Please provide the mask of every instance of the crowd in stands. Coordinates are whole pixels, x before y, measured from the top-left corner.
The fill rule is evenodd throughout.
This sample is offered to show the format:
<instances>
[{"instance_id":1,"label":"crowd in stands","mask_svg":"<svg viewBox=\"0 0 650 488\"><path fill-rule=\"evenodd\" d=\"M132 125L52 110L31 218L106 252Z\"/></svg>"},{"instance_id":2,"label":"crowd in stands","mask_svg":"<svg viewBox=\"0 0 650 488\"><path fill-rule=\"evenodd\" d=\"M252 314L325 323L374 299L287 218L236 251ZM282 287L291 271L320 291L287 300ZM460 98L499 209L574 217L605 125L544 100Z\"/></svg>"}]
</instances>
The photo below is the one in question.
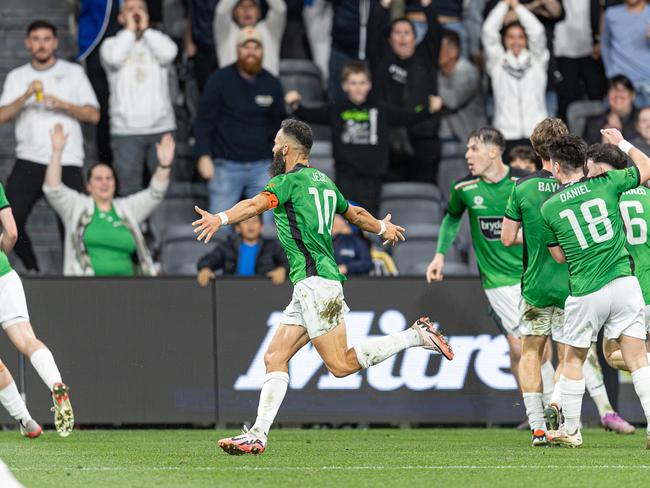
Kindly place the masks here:
<instances>
[{"instance_id":1,"label":"crowd in stands","mask_svg":"<svg viewBox=\"0 0 650 488\"><path fill-rule=\"evenodd\" d=\"M161 229L154 223L156 212L164 212L174 184L184 182L208 197L208 211L217 212L260 192L268 180L273 138L283 118L293 116L314 124L317 142L331 143L329 173L346 197L376 213L384 211L382 190L389 181L421 184L423 200L442 208L451 178L465 173L464 148L469 133L490 124L506 137L505 162L530 172L541 165L528 140L534 126L548 115L561 117L589 143L601 142L600 128L616 127L640 149L650 150L650 5L644 0L161 0L71 0L78 51L75 62L57 57L58 29L44 19L26 26L26 46L32 61L9 72L0 94L0 123L15 122L16 161L5 185L19 231L16 253L26 271L40 272L38 260L26 230L27 219L42 195L60 218L63 258L62 269L65 275L156 275L167 268L158 262L164 242L176 235L172 216L159 218L169 229ZM218 275L265 276L278 285L286 280L287 260L274 238L271 212L238 225L209 248L186 253L203 286ZM334 252L342 273L358 275L397 273L389 255L380 253L376 243L337 217L333 227ZM92 158L84 154L82 124L92 124ZM440 217L432 213L421 222L437 226ZM303 67L316 83L300 82ZM466 263L471 264L471 250L460 250ZM427 239L436 239L435 230L421 231ZM183 214L188 230L191 215Z\"/></svg>"}]
</instances>

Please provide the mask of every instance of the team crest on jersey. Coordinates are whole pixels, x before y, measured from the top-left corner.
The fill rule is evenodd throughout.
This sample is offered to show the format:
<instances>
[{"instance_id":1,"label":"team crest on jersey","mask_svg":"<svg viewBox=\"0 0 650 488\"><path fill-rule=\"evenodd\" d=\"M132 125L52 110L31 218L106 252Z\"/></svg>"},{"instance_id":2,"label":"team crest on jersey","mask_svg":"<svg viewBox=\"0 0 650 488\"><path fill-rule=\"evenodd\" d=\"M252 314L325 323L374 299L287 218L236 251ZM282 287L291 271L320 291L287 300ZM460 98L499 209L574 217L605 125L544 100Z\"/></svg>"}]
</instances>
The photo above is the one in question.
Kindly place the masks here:
<instances>
[{"instance_id":1,"label":"team crest on jersey","mask_svg":"<svg viewBox=\"0 0 650 488\"><path fill-rule=\"evenodd\" d=\"M314 171L311 176L312 180L314 181L321 182L325 182L327 178L325 174L319 171Z\"/></svg>"},{"instance_id":2,"label":"team crest on jersey","mask_svg":"<svg viewBox=\"0 0 650 488\"><path fill-rule=\"evenodd\" d=\"M484 202L484 198L479 195L475 195L473 199L473 204L472 208L475 209L485 209Z\"/></svg>"},{"instance_id":3,"label":"team crest on jersey","mask_svg":"<svg viewBox=\"0 0 650 488\"><path fill-rule=\"evenodd\" d=\"M500 240L502 227L502 223L503 217L479 217L478 222L481 233L486 240L495 241Z\"/></svg>"}]
</instances>

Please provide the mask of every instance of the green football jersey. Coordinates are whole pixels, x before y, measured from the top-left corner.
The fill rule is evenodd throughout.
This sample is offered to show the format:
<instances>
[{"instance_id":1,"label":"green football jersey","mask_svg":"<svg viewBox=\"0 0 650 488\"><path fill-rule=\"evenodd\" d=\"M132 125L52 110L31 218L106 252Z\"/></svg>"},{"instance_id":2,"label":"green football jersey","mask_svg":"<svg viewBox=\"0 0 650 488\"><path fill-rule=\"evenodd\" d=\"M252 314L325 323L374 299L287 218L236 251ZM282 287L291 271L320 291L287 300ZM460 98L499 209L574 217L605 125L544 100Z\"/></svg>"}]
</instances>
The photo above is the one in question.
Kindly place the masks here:
<instances>
[{"instance_id":1,"label":"green football jersey","mask_svg":"<svg viewBox=\"0 0 650 488\"><path fill-rule=\"evenodd\" d=\"M334 257L331 232L335 213L344 214L347 210L349 205L336 186L325 174L314 168L298 164L292 171L276 176L269 181L264 191L272 193L278 200L278 205L274 210L274 214L279 240L287 256L290 267L290 279L294 284L308 277L317 276L330 280L345 281L345 276L340 273Z\"/></svg>"},{"instance_id":2,"label":"green football jersey","mask_svg":"<svg viewBox=\"0 0 650 488\"><path fill-rule=\"evenodd\" d=\"M622 194L619 202L620 213L623 219L626 231L627 248L634 260L634 272L640 283L646 305L650 305L650 243L648 239L648 228L650 224L650 189L640 186Z\"/></svg>"},{"instance_id":3,"label":"green football jersey","mask_svg":"<svg viewBox=\"0 0 650 488\"><path fill-rule=\"evenodd\" d=\"M542 230L541 204L558 189L558 183L549 171L542 170L531 175L518 180L512 190L506 209L505 216L509 219L521 223L523 235L523 258L522 295L528 304L538 308L553 306L564 308L564 304L569 292L569 278L567 264L558 264L552 257L547 248Z\"/></svg>"},{"instance_id":4,"label":"green football jersey","mask_svg":"<svg viewBox=\"0 0 650 488\"><path fill-rule=\"evenodd\" d=\"M0 277L8 273L12 270L9 260L6 254L0 249ZM4 188L2 184L0 184L0 211L11 206L6 196Z\"/></svg>"},{"instance_id":5,"label":"green football jersey","mask_svg":"<svg viewBox=\"0 0 650 488\"><path fill-rule=\"evenodd\" d=\"M522 246L505 247L500 241L502 224L507 201L518 175L510 169L507 176L497 183L486 182L478 177L468 176L452 184L446 215L441 228L437 252L444 254L453 240L446 236L445 227L453 225L449 220L454 219L459 223L464 211L468 210L472 240L484 289L514 285L520 282L523 269L522 262Z\"/></svg>"},{"instance_id":6,"label":"green football jersey","mask_svg":"<svg viewBox=\"0 0 650 488\"><path fill-rule=\"evenodd\" d=\"M615 170L593 178L582 178L580 181L564 185L543 204L541 212L544 220L545 243L550 247L559 245L565 253L569 269L571 296L583 296L598 290L615 279L633 274L631 257L626 248L626 238L621 217L619 213L619 199L621 194L639 185L639 173L636 166L622 170Z\"/></svg>"}]
</instances>

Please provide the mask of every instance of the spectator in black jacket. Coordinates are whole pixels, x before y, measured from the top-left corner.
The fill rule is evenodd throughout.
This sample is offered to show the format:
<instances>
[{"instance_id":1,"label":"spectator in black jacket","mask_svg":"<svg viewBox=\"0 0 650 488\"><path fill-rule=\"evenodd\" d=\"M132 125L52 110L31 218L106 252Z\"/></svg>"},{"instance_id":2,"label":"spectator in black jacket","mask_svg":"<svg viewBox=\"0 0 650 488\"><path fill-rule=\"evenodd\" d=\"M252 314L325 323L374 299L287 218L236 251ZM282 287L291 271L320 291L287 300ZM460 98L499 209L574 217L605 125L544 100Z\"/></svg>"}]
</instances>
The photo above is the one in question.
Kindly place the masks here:
<instances>
[{"instance_id":1,"label":"spectator in black jacket","mask_svg":"<svg viewBox=\"0 0 650 488\"><path fill-rule=\"evenodd\" d=\"M602 142L600 130L604 128L616 128L620 130L626 140L632 140L639 136L635 128L635 121L636 111L634 107L635 91L634 87L630 79L623 75L616 75L609 82L607 97L609 108L604 110L602 114L590 117L587 120L584 132L583 137L588 144L592 144Z\"/></svg>"},{"instance_id":2,"label":"spectator in black jacket","mask_svg":"<svg viewBox=\"0 0 650 488\"><path fill-rule=\"evenodd\" d=\"M368 243L364 238L360 236L358 230L354 231L345 219L341 215L336 214L334 220L332 230L333 246L335 259L341 273L347 276L356 275L369 275L370 271L374 269L374 265L371 256Z\"/></svg>"},{"instance_id":3,"label":"spectator in black jacket","mask_svg":"<svg viewBox=\"0 0 650 488\"><path fill-rule=\"evenodd\" d=\"M224 275L245 276L266 276L276 285L282 284L286 278L288 267L286 255L277 241L272 239L268 240L261 237L263 228L261 216L257 215L234 226L236 234L229 234L225 241L217 242L213 250L201 258L197 264L198 272L197 281L202 286L207 286L210 280L215 278L215 271L222 271Z\"/></svg>"},{"instance_id":4,"label":"spectator in black jacket","mask_svg":"<svg viewBox=\"0 0 650 488\"><path fill-rule=\"evenodd\" d=\"M438 95L437 73L441 36L441 29L432 0L420 0L428 22L427 33L420 44L416 46L416 35L414 25L406 18L395 19L390 24L389 38L384 37L385 26L389 23L391 0L382 0L371 14L368 30L368 54L378 99L396 105L407 107L426 105L428 95ZM390 179L401 181L416 181L434 183L437 177L437 169L440 156L440 144L438 136L439 118L434 116L409 128L398 128L391 131Z\"/></svg>"},{"instance_id":5,"label":"spectator in black jacket","mask_svg":"<svg viewBox=\"0 0 650 488\"><path fill-rule=\"evenodd\" d=\"M193 70L199 91L202 91L209 76L218 65L217 61L212 22L218 0L185 0L187 5L187 20L186 31L184 37L184 52L193 62Z\"/></svg>"},{"instance_id":6,"label":"spectator in black jacket","mask_svg":"<svg viewBox=\"0 0 650 488\"><path fill-rule=\"evenodd\" d=\"M300 94L296 91L287 92L285 100L299 118L311 123L327 124L331 127L333 152L335 162L336 182L343 194L357 202L372 213L376 213L382 184L388 171L389 155L388 135L390 126L409 126L427 119L441 108L442 101L440 97L430 96L428 100L428 110L395 106L369 99L369 95L372 87L370 73L366 65L359 61L352 61L344 67L342 75L342 88L348 98L319 108L308 108L300 105Z\"/></svg>"}]
</instances>

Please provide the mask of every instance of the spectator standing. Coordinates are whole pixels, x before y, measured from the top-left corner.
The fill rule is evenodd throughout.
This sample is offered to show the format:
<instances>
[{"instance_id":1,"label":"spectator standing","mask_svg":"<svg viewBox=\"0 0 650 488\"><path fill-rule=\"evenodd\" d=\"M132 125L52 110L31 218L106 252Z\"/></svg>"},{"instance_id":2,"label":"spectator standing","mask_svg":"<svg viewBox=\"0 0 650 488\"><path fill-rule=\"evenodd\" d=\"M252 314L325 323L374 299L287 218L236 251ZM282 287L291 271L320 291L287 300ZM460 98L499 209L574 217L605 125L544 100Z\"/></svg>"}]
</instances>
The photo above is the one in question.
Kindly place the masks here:
<instances>
[{"instance_id":1,"label":"spectator standing","mask_svg":"<svg viewBox=\"0 0 650 488\"><path fill-rule=\"evenodd\" d=\"M441 113L439 136L443 140L451 140L457 142L466 141L471 133L479 128L487 125L484 100L482 95L480 74L477 68L465 58L461 57L460 38L456 31L443 29L439 58L438 83L439 94L443 103L443 109Z\"/></svg>"},{"instance_id":2,"label":"spectator standing","mask_svg":"<svg viewBox=\"0 0 650 488\"><path fill-rule=\"evenodd\" d=\"M228 234L225 241L217 242L213 250L201 258L197 264L198 271L197 280L201 286L207 286L210 280L215 278L215 272L222 271L224 275L245 276L243 277L262 276L269 277L274 284L279 285L285 282L288 269L288 262L285 254L277 240L273 239L266 239L262 237L263 226L261 216L257 215L234 226L235 234Z\"/></svg>"},{"instance_id":3,"label":"spectator standing","mask_svg":"<svg viewBox=\"0 0 650 488\"><path fill-rule=\"evenodd\" d=\"M262 13L259 5L256 0L220 0L215 11L214 22L214 31L219 67L225 67L237 61L237 49L239 37L243 28L254 26L260 38L265 50L263 64L263 68L275 76L279 75L279 64L281 44L286 23L286 16L287 8L284 0L267 0L269 7L266 18L261 19Z\"/></svg>"},{"instance_id":4,"label":"spectator standing","mask_svg":"<svg viewBox=\"0 0 650 488\"><path fill-rule=\"evenodd\" d=\"M213 19L217 4L219 0L189 0L188 3L187 25L184 40L184 48L185 54L193 61L193 71L199 92L201 92L209 76L218 66L216 52L215 38L213 30Z\"/></svg>"},{"instance_id":5,"label":"spectator standing","mask_svg":"<svg viewBox=\"0 0 650 488\"><path fill-rule=\"evenodd\" d=\"M16 119L15 133L16 143L16 162L7 181L7 197L11 203L19 237L14 250L27 270L40 271L29 237L25 231L25 225L30 212L42 193L41 189L52 150L47 135L48 129L58 122L62 124L69 137L69 142L62 154L63 180L69 187L80 191L83 187L82 169L84 160L83 139L80 122L98 123L99 117L99 105L86 74L81 66L59 59L54 55L58 45L56 28L47 21L38 20L31 23L27 30L26 46L32 55L31 62L14 69L8 73L0 98L0 124Z\"/></svg>"},{"instance_id":6,"label":"spectator standing","mask_svg":"<svg viewBox=\"0 0 650 488\"><path fill-rule=\"evenodd\" d=\"M414 26L408 19L400 18L391 21L388 43L384 36L384 30L389 20L391 0L382 0L372 13L369 25L369 58L378 99L387 103L404 107L426 106L428 95L438 95L437 72L440 46L441 30L436 11L431 0L421 0L420 3L424 10L428 23L427 33L420 44L416 46L416 35ZM440 156L440 142L438 137L439 117L435 116L407 129L403 128L393 129L391 133L390 179L434 183L437 177L437 169Z\"/></svg>"},{"instance_id":7,"label":"spectator standing","mask_svg":"<svg viewBox=\"0 0 650 488\"><path fill-rule=\"evenodd\" d=\"M647 106L640 109L637 113L635 127L639 136L631 140L633 145L646 154L650 154L650 106Z\"/></svg>"},{"instance_id":8,"label":"spectator standing","mask_svg":"<svg viewBox=\"0 0 650 488\"><path fill-rule=\"evenodd\" d=\"M515 145L529 145L529 137L537 123L547 117L545 96L547 80L547 69L549 58L544 27L530 11L516 0L502 0L491 11L484 23L482 37L486 58L486 69L491 79L494 98L494 127L502 133L506 140L505 155ZM519 20L502 25L510 7L514 10Z\"/></svg>"},{"instance_id":9,"label":"spectator standing","mask_svg":"<svg viewBox=\"0 0 650 488\"><path fill-rule=\"evenodd\" d=\"M341 88L341 75L343 67L352 60L366 61L369 53L367 49L368 33L368 25L370 13L378 4L379 0L332 0L333 6L333 15L331 31L331 38L332 42L329 65L329 76L328 93L331 101L339 101L347 98Z\"/></svg>"},{"instance_id":10,"label":"spectator standing","mask_svg":"<svg viewBox=\"0 0 650 488\"><path fill-rule=\"evenodd\" d=\"M636 112L634 107L635 93L635 89L630 79L622 75L618 75L610 80L607 95L607 99L609 107L600 115L592 116L587 119L584 132L583 137L588 144L593 144L601 141L602 136L600 130L606 128L615 128L619 129L627 140L631 140L638 136L634 124Z\"/></svg>"},{"instance_id":11,"label":"spectator standing","mask_svg":"<svg viewBox=\"0 0 650 488\"><path fill-rule=\"evenodd\" d=\"M366 65L360 61L352 61L343 68L342 87L347 96L346 100L332 103L328 106L316 108L307 108L300 104L300 94L295 91L287 93L285 100L299 118L311 123L328 124L332 131L332 142L337 184L342 193L374 214L378 210L381 187L386 177L389 165L389 126L408 126L425 120L440 109L441 98L430 96L428 110L415 111L415 107L409 109L390 105L384 102L373 101L369 96L372 87L370 73Z\"/></svg>"},{"instance_id":12,"label":"spectator standing","mask_svg":"<svg viewBox=\"0 0 650 488\"><path fill-rule=\"evenodd\" d=\"M332 238L334 253L334 257L338 266L340 273L346 276L368 276L374 268L374 264L371 257L369 244L360 234L358 230L354 230L340 214L336 214L332 226Z\"/></svg>"},{"instance_id":13,"label":"spectator standing","mask_svg":"<svg viewBox=\"0 0 650 488\"><path fill-rule=\"evenodd\" d=\"M175 147L172 135L167 133L157 145L158 165L148 188L125 198L115 198L116 182L112 167L102 163L91 166L86 187L88 195L70 188L62 182L61 157L68 138L61 124L56 124L50 135L52 147L52 157L46 173L43 189L48 201L65 224L64 257L64 276L132 276L136 274L154 276L156 271L140 227L160 203L164 197L169 182Z\"/></svg>"},{"instance_id":14,"label":"spectator standing","mask_svg":"<svg viewBox=\"0 0 650 488\"><path fill-rule=\"evenodd\" d=\"M634 84L637 96L637 106L650 105L650 8L645 0L625 0L624 4L608 8L605 12L601 44L602 55L607 78L620 74L627 76Z\"/></svg>"},{"instance_id":15,"label":"spectator standing","mask_svg":"<svg viewBox=\"0 0 650 488\"><path fill-rule=\"evenodd\" d=\"M317 65L321 72L325 88L329 82L329 67L332 45L332 34L333 11L332 2L328 0L306 0L303 10L303 21L313 61Z\"/></svg>"},{"instance_id":16,"label":"spectator standing","mask_svg":"<svg viewBox=\"0 0 650 488\"><path fill-rule=\"evenodd\" d=\"M100 109L100 118L96 128L96 137L97 155L99 160L108 164L112 163L113 159L110 145L109 92L108 80L100 59L100 48L104 39L115 35L120 29L118 18L120 7L120 0L81 0L78 21L78 44L79 52L76 61L85 63L86 72L99 103Z\"/></svg>"},{"instance_id":17,"label":"spectator standing","mask_svg":"<svg viewBox=\"0 0 650 488\"><path fill-rule=\"evenodd\" d=\"M124 28L115 36L104 40L101 49L101 58L107 72L110 86L111 142L120 195L128 195L143 189L143 168L147 168L148 175L152 175L157 165L156 144L163 134L175 130L175 118L169 91L169 72L177 53L177 47L170 37L150 27L146 3L142 0L125 0L119 15L119 22Z\"/></svg>"},{"instance_id":18,"label":"spectator standing","mask_svg":"<svg viewBox=\"0 0 650 488\"><path fill-rule=\"evenodd\" d=\"M558 98L558 116L566 121L567 108L574 101L583 99L586 95L588 99L595 100L602 99L606 90L606 80L600 56L599 31L600 0L573 0L565 3L564 7L566 14L565 19L555 25L554 38L554 53L556 61L558 76L557 92Z\"/></svg>"},{"instance_id":19,"label":"spectator standing","mask_svg":"<svg viewBox=\"0 0 650 488\"><path fill-rule=\"evenodd\" d=\"M198 159L198 170L202 177L207 180L210 196L210 212L215 213L221 208L229 208L239 200L242 193L250 198L262 192L268 180L269 156L275 134L285 115L283 90L278 79L262 68L263 48L261 35L254 27L247 27L240 32L238 43L238 59L236 63L214 72L209 78L201 97L195 127L195 152Z\"/></svg>"}]
</instances>

